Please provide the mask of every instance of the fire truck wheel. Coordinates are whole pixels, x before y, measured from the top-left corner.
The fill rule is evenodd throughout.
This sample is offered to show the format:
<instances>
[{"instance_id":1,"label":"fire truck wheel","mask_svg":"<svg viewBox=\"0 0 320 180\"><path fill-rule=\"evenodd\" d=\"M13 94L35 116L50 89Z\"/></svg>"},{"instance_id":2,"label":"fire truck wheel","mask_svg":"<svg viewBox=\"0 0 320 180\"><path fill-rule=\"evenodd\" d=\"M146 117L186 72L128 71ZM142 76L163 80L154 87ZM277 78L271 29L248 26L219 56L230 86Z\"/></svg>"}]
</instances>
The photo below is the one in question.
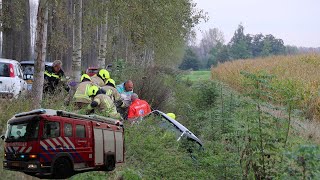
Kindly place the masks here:
<instances>
[{"instance_id":1,"label":"fire truck wheel","mask_svg":"<svg viewBox=\"0 0 320 180\"><path fill-rule=\"evenodd\" d=\"M105 160L106 167L105 168L106 171L113 171L115 168L115 159L113 155L108 155Z\"/></svg>"},{"instance_id":2,"label":"fire truck wheel","mask_svg":"<svg viewBox=\"0 0 320 180\"><path fill-rule=\"evenodd\" d=\"M53 169L53 176L58 179L64 179L69 177L72 176L73 172L72 166L69 160L65 158L59 158L55 161Z\"/></svg>"},{"instance_id":3,"label":"fire truck wheel","mask_svg":"<svg viewBox=\"0 0 320 180\"><path fill-rule=\"evenodd\" d=\"M35 176L36 173L34 172L23 172L26 174L30 176Z\"/></svg>"}]
</instances>

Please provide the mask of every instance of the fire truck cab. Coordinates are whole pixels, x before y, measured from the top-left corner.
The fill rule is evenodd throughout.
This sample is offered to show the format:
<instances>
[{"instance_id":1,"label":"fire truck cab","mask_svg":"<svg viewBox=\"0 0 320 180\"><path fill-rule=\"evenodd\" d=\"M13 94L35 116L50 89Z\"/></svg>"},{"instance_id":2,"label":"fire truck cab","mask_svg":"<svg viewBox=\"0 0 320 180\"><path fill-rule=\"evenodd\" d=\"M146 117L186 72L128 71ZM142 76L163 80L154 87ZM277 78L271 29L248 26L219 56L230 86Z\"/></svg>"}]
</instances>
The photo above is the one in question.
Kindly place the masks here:
<instances>
[{"instance_id":1,"label":"fire truck cab","mask_svg":"<svg viewBox=\"0 0 320 180\"><path fill-rule=\"evenodd\" d=\"M5 137L5 146L4 144L5 157L3 164L4 169L23 172L29 175L40 177L44 176L47 178L67 178L78 172L93 170L100 170L111 171L115 169L115 165L124 162L124 131L122 123L117 120L95 115L80 115L64 111L48 109L39 109L28 112L17 114L10 119L7 124L7 131Z\"/></svg>"}]
</instances>

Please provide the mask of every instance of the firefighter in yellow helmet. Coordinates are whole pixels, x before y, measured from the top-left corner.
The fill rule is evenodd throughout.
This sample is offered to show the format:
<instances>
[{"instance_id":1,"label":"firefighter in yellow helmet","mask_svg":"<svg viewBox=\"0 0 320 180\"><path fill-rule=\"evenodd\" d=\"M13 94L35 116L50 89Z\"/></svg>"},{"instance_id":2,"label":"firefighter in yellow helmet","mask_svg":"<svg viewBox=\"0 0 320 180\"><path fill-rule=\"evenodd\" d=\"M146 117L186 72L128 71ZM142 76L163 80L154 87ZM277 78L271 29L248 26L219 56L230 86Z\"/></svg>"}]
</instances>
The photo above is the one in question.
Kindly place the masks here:
<instances>
[{"instance_id":1,"label":"firefighter in yellow helmet","mask_svg":"<svg viewBox=\"0 0 320 180\"><path fill-rule=\"evenodd\" d=\"M109 117L117 119L121 119L121 115L117 112L116 107L113 102L111 98L108 96L104 90L95 85L94 85L89 88L89 92L88 93L89 97L93 97L93 101L91 103L88 107L89 111L90 110L94 109L97 113L107 117Z\"/></svg>"},{"instance_id":2,"label":"firefighter in yellow helmet","mask_svg":"<svg viewBox=\"0 0 320 180\"><path fill-rule=\"evenodd\" d=\"M91 81L96 85L100 86L101 87L105 85L106 80L110 78L110 76L109 72L105 69L100 69L97 74L91 77Z\"/></svg>"},{"instance_id":3,"label":"firefighter in yellow helmet","mask_svg":"<svg viewBox=\"0 0 320 180\"><path fill-rule=\"evenodd\" d=\"M80 83L79 83L75 93L73 97L73 101L76 109L81 109L84 107L85 107L90 104L92 100L91 99L88 94L89 90L90 87L94 85L93 84L89 75L85 74L83 74L80 79Z\"/></svg>"},{"instance_id":4,"label":"firefighter in yellow helmet","mask_svg":"<svg viewBox=\"0 0 320 180\"><path fill-rule=\"evenodd\" d=\"M175 120L176 116L174 113L167 113L166 115Z\"/></svg>"},{"instance_id":5,"label":"firefighter in yellow helmet","mask_svg":"<svg viewBox=\"0 0 320 180\"><path fill-rule=\"evenodd\" d=\"M111 78L106 81L106 85L102 87L101 88L105 90L107 95L110 96L112 100L113 100L117 107L123 107L124 109L125 105L123 102L119 92L118 92L116 88L115 81Z\"/></svg>"}]
</instances>

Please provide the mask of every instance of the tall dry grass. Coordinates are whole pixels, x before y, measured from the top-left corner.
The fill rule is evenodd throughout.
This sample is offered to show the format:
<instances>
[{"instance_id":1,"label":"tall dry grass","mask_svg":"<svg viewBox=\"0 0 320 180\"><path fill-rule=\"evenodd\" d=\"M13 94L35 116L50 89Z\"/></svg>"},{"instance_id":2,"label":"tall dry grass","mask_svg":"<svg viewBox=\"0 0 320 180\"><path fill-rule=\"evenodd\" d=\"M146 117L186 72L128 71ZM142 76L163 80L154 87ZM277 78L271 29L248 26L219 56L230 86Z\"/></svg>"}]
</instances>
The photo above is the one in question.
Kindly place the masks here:
<instances>
[{"instance_id":1,"label":"tall dry grass","mask_svg":"<svg viewBox=\"0 0 320 180\"><path fill-rule=\"evenodd\" d=\"M304 111L306 116L309 118L315 118L320 121L320 95L319 91L320 85L320 54L308 54L304 55L278 56L245 60L239 60L225 63L211 69L211 78L220 80L228 84L233 88L241 92L247 92L249 87L245 85L247 79L239 73L244 71L256 74L263 72L274 76L270 83L274 89L272 93L275 99L285 101L288 97L284 94L288 91L294 92L294 96L296 96L296 107Z\"/></svg>"}]
</instances>

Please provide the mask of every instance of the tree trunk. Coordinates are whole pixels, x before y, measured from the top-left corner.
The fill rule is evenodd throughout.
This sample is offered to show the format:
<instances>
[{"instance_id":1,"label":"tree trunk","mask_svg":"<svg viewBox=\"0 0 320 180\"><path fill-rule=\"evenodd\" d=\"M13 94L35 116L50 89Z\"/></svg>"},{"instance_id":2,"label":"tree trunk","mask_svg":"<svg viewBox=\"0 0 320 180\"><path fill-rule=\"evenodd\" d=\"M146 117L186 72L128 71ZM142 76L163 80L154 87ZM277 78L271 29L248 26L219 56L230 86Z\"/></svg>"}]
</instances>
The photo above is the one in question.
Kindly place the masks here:
<instances>
[{"instance_id":1,"label":"tree trunk","mask_svg":"<svg viewBox=\"0 0 320 180\"><path fill-rule=\"evenodd\" d=\"M36 28L37 24L36 19L37 16L38 2L32 1L30 1L31 5L30 3L30 25L31 23L30 27L31 35L30 41L31 47L30 59L35 59L35 49L36 33Z\"/></svg>"},{"instance_id":2,"label":"tree trunk","mask_svg":"<svg viewBox=\"0 0 320 180\"><path fill-rule=\"evenodd\" d=\"M46 0L40 0L38 9L37 20L38 23L36 33L37 31L36 50L36 56L34 77L34 81L32 89L33 93L32 92L33 98L33 103L32 105L34 109L42 107L41 106L41 102L43 94L44 74L45 67L44 65L46 54L47 38L47 34L48 12L48 1Z\"/></svg>"},{"instance_id":3,"label":"tree trunk","mask_svg":"<svg viewBox=\"0 0 320 180\"><path fill-rule=\"evenodd\" d=\"M105 20L105 22L101 24L100 42L99 49L98 66L104 68L106 67L105 62L106 64L107 47L107 40L108 24L108 11L106 11Z\"/></svg>"},{"instance_id":4,"label":"tree trunk","mask_svg":"<svg viewBox=\"0 0 320 180\"><path fill-rule=\"evenodd\" d=\"M74 15L73 34L73 48L72 67L72 79L77 82L79 82L81 75L81 60L82 50L81 52L82 46L82 0L76 0L74 3Z\"/></svg>"},{"instance_id":5,"label":"tree trunk","mask_svg":"<svg viewBox=\"0 0 320 180\"><path fill-rule=\"evenodd\" d=\"M99 67L104 68L106 67L107 49L108 48L107 44L108 40L108 14L109 16L108 6L107 6L109 1L107 0L104 2L105 1L101 1L102 4L100 4L104 7L102 12L104 13L104 18L101 24L100 40L99 45L99 50L98 65Z\"/></svg>"}]
</instances>

